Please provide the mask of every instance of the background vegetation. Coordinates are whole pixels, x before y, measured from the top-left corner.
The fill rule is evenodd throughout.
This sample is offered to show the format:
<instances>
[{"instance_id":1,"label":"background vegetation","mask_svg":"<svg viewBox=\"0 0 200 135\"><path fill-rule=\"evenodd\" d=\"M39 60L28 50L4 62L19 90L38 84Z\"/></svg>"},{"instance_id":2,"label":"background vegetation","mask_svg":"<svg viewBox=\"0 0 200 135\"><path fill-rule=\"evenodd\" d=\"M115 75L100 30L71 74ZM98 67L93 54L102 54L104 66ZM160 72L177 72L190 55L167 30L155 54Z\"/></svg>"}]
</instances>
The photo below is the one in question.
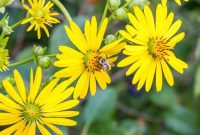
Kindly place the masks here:
<instances>
[{"instance_id":1,"label":"background vegetation","mask_svg":"<svg viewBox=\"0 0 200 135\"><path fill-rule=\"evenodd\" d=\"M104 91L98 89L97 96L85 98L76 110L80 110L80 116L76 117L79 124L75 127L66 129L67 128L62 128L66 135L77 135L81 134L86 135L141 135L145 134L150 135L193 135L200 134L200 50L200 0L192 0L182 6L177 6L173 0L169 0L169 10L175 12L176 19L180 18L183 22L181 31L186 31L186 38L176 46L175 51L177 56L185 61L189 64L189 68L185 71L183 76L174 72L175 78L175 86L171 87L165 85L160 93L157 93L154 88L148 93L143 90L139 91L136 91L135 87L131 85L131 77L125 77L124 73L125 69L114 68L111 74L113 83ZM37 40L37 35L33 32L26 33L26 26L21 26L17 28L10 38L8 45L9 50L10 50L11 62L19 61L31 56L32 48L33 44L48 46L48 52L49 54L58 52L58 45L65 45L72 46L72 44L67 37L63 28L67 23L62 23L51 29L51 37L47 39L44 32L41 40ZM81 26L83 27L84 21L94 15L100 20L105 4L105 0L60 0L67 8L72 15L74 20ZM10 24L15 23L26 15L26 11L22 7L20 3L16 0L13 4L7 7L10 18ZM114 21L110 23L106 34L114 33L120 29L122 29L128 20L122 21ZM29 63L19 67L19 69L26 79L27 83L29 82L29 74L30 67L36 67L34 63ZM51 69L44 72L44 76L48 77L55 72L54 66ZM12 75L12 68L10 71L5 73L0 73L0 80L2 80L5 76ZM155 0L151 0L151 8L155 11L156 4L161 1ZM60 14L59 19L64 21L64 17ZM54 10L58 10L55 6Z\"/></svg>"}]
</instances>

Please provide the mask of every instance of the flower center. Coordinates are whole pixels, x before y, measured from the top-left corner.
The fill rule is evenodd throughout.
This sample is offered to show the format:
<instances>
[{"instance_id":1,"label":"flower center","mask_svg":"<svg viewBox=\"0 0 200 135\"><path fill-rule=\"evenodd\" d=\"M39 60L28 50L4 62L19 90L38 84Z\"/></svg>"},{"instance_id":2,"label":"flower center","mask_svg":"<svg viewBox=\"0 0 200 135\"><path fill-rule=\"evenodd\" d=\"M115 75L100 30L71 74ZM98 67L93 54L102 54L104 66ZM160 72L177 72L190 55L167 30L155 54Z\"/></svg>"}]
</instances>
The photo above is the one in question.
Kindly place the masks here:
<instances>
[{"instance_id":1,"label":"flower center","mask_svg":"<svg viewBox=\"0 0 200 135\"><path fill-rule=\"evenodd\" d=\"M102 59L101 53L98 49L97 51L89 51L85 54L84 61L86 67L88 71L92 72L96 71L100 71L102 68L102 66L99 61L100 61L101 57Z\"/></svg>"},{"instance_id":2,"label":"flower center","mask_svg":"<svg viewBox=\"0 0 200 135\"><path fill-rule=\"evenodd\" d=\"M162 60L160 59L165 59L165 55L166 56L170 55L168 53L171 48L170 47L167 43L170 42L162 37L157 37L155 38L150 38L148 44L149 49L148 47L149 55L150 53L153 57Z\"/></svg>"},{"instance_id":3,"label":"flower center","mask_svg":"<svg viewBox=\"0 0 200 135\"><path fill-rule=\"evenodd\" d=\"M38 8L40 7L36 8L35 7L34 14L34 19L38 21L38 22L42 22L44 20L46 12L45 11L43 8Z\"/></svg>"},{"instance_id":4,"label":"flower center","mask_svg":"<svg viewBox=\"0 0 200 135\"><path fill-rule=\"evenodd\" d=\"M30 122L34 122L39 120L41 116L41 112L39 107L36 105L32 104L28 104L24 107L23 112L22 114L25 120L25 121Z\"/></svg>"}]
</instances>

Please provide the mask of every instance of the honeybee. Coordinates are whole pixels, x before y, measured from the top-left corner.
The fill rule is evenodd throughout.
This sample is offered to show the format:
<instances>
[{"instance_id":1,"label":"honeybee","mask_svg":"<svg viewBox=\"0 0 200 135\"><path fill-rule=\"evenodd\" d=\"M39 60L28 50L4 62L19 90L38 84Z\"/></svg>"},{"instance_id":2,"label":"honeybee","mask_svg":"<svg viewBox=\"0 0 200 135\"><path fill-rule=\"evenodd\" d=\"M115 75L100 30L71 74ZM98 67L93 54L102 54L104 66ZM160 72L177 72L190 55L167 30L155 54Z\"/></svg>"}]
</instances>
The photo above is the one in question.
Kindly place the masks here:
<instances>
[{"instance_id":1,"label":"honeybee","mask_svg":"<svg viewBox=\"0 0 200 135\"><path fill-rule=\"evenodd\" d=\"M108 71L112 68L110 67L112 67L116 66L112 63L111 63L104 58L102 57L100 57L99 62L100 65L102 66L103 70L107 72Z\"/></svg>"}]
</instances>

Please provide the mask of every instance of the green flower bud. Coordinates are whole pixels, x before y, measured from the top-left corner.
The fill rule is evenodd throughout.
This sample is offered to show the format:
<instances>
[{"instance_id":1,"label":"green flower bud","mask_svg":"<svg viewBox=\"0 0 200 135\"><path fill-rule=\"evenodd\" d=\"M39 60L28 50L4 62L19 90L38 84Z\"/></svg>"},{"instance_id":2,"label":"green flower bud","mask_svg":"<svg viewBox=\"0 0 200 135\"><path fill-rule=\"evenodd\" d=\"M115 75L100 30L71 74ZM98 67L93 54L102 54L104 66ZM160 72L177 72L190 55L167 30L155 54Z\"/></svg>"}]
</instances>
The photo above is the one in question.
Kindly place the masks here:
<instances>
[{"instance_id":1,"label":"green flower bud","mask_svg":"<svg viewBox=\"0 0 200 135\"><path fill-rule=\"evenodd\" d=\"M143 7L150 4L151 3L147 0L133 0L133 2L131 2L131 3L128 7L130 11L133 11L133 7L136 6L140 7L141 9L145 8Z\"/></svg>"},{"instance_id":2,"label":"green flower bud","mask_svg":"<svg viewBox=\"0 0 200 135\"><path fill-rule=\"evenodd\" d=\"M104 42L105 42L106 45L111 43L116 40L116 37L113 35L107 35Z\"/></svg>"},{"instance_id":3,"label":"green flower bud","mask_svg":"<svg viewBox=\"0 0 200 135\"><path fill-rule=\"evenodd\" d=\"M2 28L8 26L8 22L9 18L6 14L0 21L0 27Z\"/></svg>"},{"instance_id":4,"label":"green flower bud","mask_svg":"<svg viewBox=\"0 0 200 135\"><path fill-rule=\"evenodd\" d=\"M39 56L37 62L38 65L42 67L41 68L47 69L52 65L52 61L49 57L45 56Z\"/></svg>"},{"instance_id":5,"label":"green flower bud","mask_svg":"<svg viewBox=\"0 0 200 135\"><path fill-rule=\"evenodd\" d=\"M110 0L108 1L109 7L110 12L112 12L116 10L117 10L121 3L121 0Z\"/></svg>"},{"instance_id":6,"label":"green flower bud","mask_svg":"<svg viewBox=\"0 0 200 135\"><path fill-rule=\"evenodd\" d=\"M122 20L126 18L127 18L127 10L124 8L120 8L116 10L114 15L114 19L118 20Z\"/></svg>"},{"instance_id":7,"label":"green flower bud","mask_svg":"<svg viewBox=\"0 0 200 135\"><path fill-rule=\"evenodd\" d=\"M42 46L37 46L35 44L32 51L33 55L37 57L37 56L41 56L45 54L47 48L46 47L44 48L40 47Z\"/></svg>"},{"instance_id":8,"label":"green flower bud","mask_svg":"<svg viewBox=\"0 0 200 135\"><path fill-rule=\"evenodd\" d=\"M0 0L0 7L4 7L12 3L14 0Z\"/></svg>"},{"instance_id":9,"label":"green flower bud","mask_svg":"<svg viewBox=\"0 0 200 135\"><path fill-rule=\"evenodd\" d=\"M2 15L5 11L5 7L0 7L0 13L2 13Z\"/></svg>"},{"instance_id":10,"label":"green flower bud","mask_svg":"<svg viewBox=\"0 0 200 135\"><path fill-rule=\"evenodd\" d=\"M13 31L11 27L7 26L5 26L4 28L3 26L3 31L5 34L6 35L10 35Z\"/></svg>"},{"instance_id":11,"label":"green flower bud","mask_svg":"<svg viewBox=\"0 0 200 135\"><path fill-rule=\"evenodd\" d=\"M8 76L3 80L5 80L9 81L12 86L15 86L16 83L14 77L12 76Z\"/></svg>"}]
</instances>

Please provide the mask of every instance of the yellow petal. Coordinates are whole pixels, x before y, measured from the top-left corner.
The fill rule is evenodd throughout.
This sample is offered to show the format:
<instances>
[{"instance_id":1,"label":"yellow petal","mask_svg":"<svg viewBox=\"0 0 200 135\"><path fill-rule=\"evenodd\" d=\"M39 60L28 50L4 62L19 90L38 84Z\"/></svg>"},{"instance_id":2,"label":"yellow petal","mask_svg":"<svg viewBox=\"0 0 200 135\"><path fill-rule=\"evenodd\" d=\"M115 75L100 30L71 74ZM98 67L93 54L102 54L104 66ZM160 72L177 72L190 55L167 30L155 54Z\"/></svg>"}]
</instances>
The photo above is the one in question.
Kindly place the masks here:
<instances>
[{"instance_id":1,"label":"yellow petal","mask_svg":"<svg viewBox=\"0 0 200 135\"><path fill-rule=\"evenodd\" d=\"M18 90L21 97L24 102L26 102L26 90L24 82L20 74L17 70L14 70L14 76Z\"/></svg>"},{"instance_id":2,"label":"yellow petal","mask_svg":"<svg viewBox=\"0 0 200 135\"><path fill-rule=\"evenodd\" d=\"M152 59L153 58L149 55L148 54L145 60L142 64L138 70L138 72L137 70L133 78L132 83L135 84L138 82L141 76L141 74L144 70L145 73L145 68L146 70L149 66Z\"/></svg>"},{"instance_id":3,"label":"yellow petal","mask_svg":"<svg viewBox=\"0 0 200 135\"><path fill-rule=\"evenodd\" d=\"M97 36L96 46L95 49L99 49L103 40L104 34L105 34L108 22L108 20L106 17L103 21L102 25L101 25L99 30Z\"/></svg>"},{"instance_id":4,"label":"yellow petal","mask_svg":"<svg viewBox=\"0 0 200 135\"><path fill-rule=\"evenodd\" d=\"M51 133L42 125L38 123L37 122L37 127L38 127L42 135L51 135Z\"/></svg>"},{"instance_id":5,"label":"yellow petal","mask_svg":"<svg viewBox=\"0 0 200 135\"><path fill-rule=\"evenodd\" d=\"M51 108L45 109L47 110L42 110L42 112L56 112L66 110L72 108L78 104L80 102L77 100L71 100L58 104L55 106Z\"/></svg>"},{"instance_id":6,"label":"yellow petal","mask_svg":"<svg viewBox=\"0 0 200 135\"><path fill-rule=\"evenodd\" d=\"M19 122L7 128L0 132L1 135L9 135L13 133L14 132L23 125L23 121Z\"/></svg>"},{"instance_id":7,"label":"yellow petal","mask_svg":"<svg viewBox=\"0 0 200 135\"><path fill-rule=\"evenodd\" d=\"M58 125L67 126L73 126L77 125L77 122L69 119L61 118L42 118L42 122L43 121L47 123L50 123Z\"/></svg>"},{"instance_id":8,"label":"yellow petal","mask_svg":"<svg viewBox=\"0 0 200 135\"><path fill-rule=\"evenodd\" d=\"M48 117L73 117L79 115L79 112L77 111L63 111L61 112L55 112L43 113L43 116Z\"/></svg>"},{"instance_id":9,"label":"yellow petal","mask_svg":"<svg viewBox=\"0 0 200 135\"><path fill-rule=\"evenodd\" d=\"M7 97L0 93L0 99L1 103L12 108L19 109L20 110L21 109L20 105L17 104L13 101Z\"/></svg>"},{"instance_id":10,"label":"yellow petal","mask_svg":"<svg viewBox=\"0 0 200 135\"><path fill-rule=\"evenodd\" d=\"M45 125L47 125L52 131L58 135L63 135L63 134L62 130L61 130L52 124L48 123L45 123Z\"/></svg>"},{"instance_id":11,"label":"yellow petal","mask_svg":"<svg viewBox=\"0 0 200 135\"><path fill-rule=\"evenodd\" d=\"M162 70L160 61L155 62L157 63L156 70L156 88L158 92L162 89Z\"/></svg>"},{"instance_id":12,"label":"yellow petal","mask_svg":"<svg viewBox=\"0 0 200 135\"><path fill-rule=\"evenodd\" d=\"M21 98L13 87L10 83L9 81L5 80L2 81L2 82L5 89L10 96L18 103L22 105L24 105L24 104Z\"/></svg>"},{"instance_id":13,"label":"yellow petal","mask_svg":"<svg viewBox=\"0 0 200 135\"><path fill-rule=\"evenodd\" d=\"M32 103L35 99L38 93L40 86L42 78L42 71L41 67L38 67L36 71L35 79L33 85L32 89L30 89L30 91L29 98Z\"/></svg>"},{"instance_id":14,"label":"yellow petal","mask_svg":"<svg viewBox=\"0 0 200 135\"><path fill-rule=\"evenodd\" d=\"M75 98L75 99L79 97L81 93L84 88L84 84L85 84L89 75L89 73L85 70L81 76L80 77L76 85L73 97Z\"/></svg>"},{"instance_id":15,"label":"yellow petal","mask_svg":"<svg viewBox=\"0 0 200 135\"><path fill-rule=\"evenodd\" d=\"M107 85L106 82L103 77L102 77L100 72L99 71L95 71L95 73L94 71L95 77L99 85L103 90L106 89Z\"/></svg>"},{"instance_id":16,"label":"yellow petal","mask_svg":"<svg viewBox=\"0 0 200 135\"><path fill-rule=\"evenodd\" d=\"M91 32L90 30L91 34L90 32L91 36L91 49L94 50L95 50L96 46L97 38L97 21L95 16L92 17L91 26Z\"/></svg>"},{"instance_id":17,"label":"yellow petal","mask_svg":"<svg viewBox=\"0 0 200 135\"><path fill-rule=\"evenodd\" d=\"M47 99L47 97L58 82L60 80L57 78L53 80L46 86L45 86L38 96L35 101L35 103L41 105L41 102L43 99Z\"/></svg>"},{"instance_id":18,"label":"yellow petal","mask_svg":"<svg viewBox=\"0 0 200 135\"><path fill-rule=\"evenodd\" d=\"M92 96L94 96L96 92L96 82L95 77L93 73L90 73L90 91Z\"/></svg>"},{"instance_id":19,"label":"yellow petal","mask_svg":"<svg viewBox=\"0 0 200 135\"><path fill-rule=\"evenodd\" d=\"M164 75L169 85L172 86L174 85L174 81L173 76L168 66L165 61L162 60L161 63Z\"/></svg>"},{"instance_id":20,"label":"yellow petal","mask_svg":"<svg viewBox=\"0 0 200 135\"><path fill-rule=\"evenodd\" d=\"M145 6L144 9L145 16L147 21L147 25L148 25L150 31L150 35L155 36L155 24L153 15L150 8L147 6Z\"/></svg>"},{"instance_id":21,"label":"yellow petal","mask_svg":"<svg viewBox=\"0 0 200 135\"><path fill-rule=\"evenodd\" d=\"M148 68L148 73L146 83L146 87L145 88L147 92L150 90L152 85L155 73L156 69L157 62L156 64L156 62L153 58L152 60L149 67Z\"/></svg>"}]
</instances>

